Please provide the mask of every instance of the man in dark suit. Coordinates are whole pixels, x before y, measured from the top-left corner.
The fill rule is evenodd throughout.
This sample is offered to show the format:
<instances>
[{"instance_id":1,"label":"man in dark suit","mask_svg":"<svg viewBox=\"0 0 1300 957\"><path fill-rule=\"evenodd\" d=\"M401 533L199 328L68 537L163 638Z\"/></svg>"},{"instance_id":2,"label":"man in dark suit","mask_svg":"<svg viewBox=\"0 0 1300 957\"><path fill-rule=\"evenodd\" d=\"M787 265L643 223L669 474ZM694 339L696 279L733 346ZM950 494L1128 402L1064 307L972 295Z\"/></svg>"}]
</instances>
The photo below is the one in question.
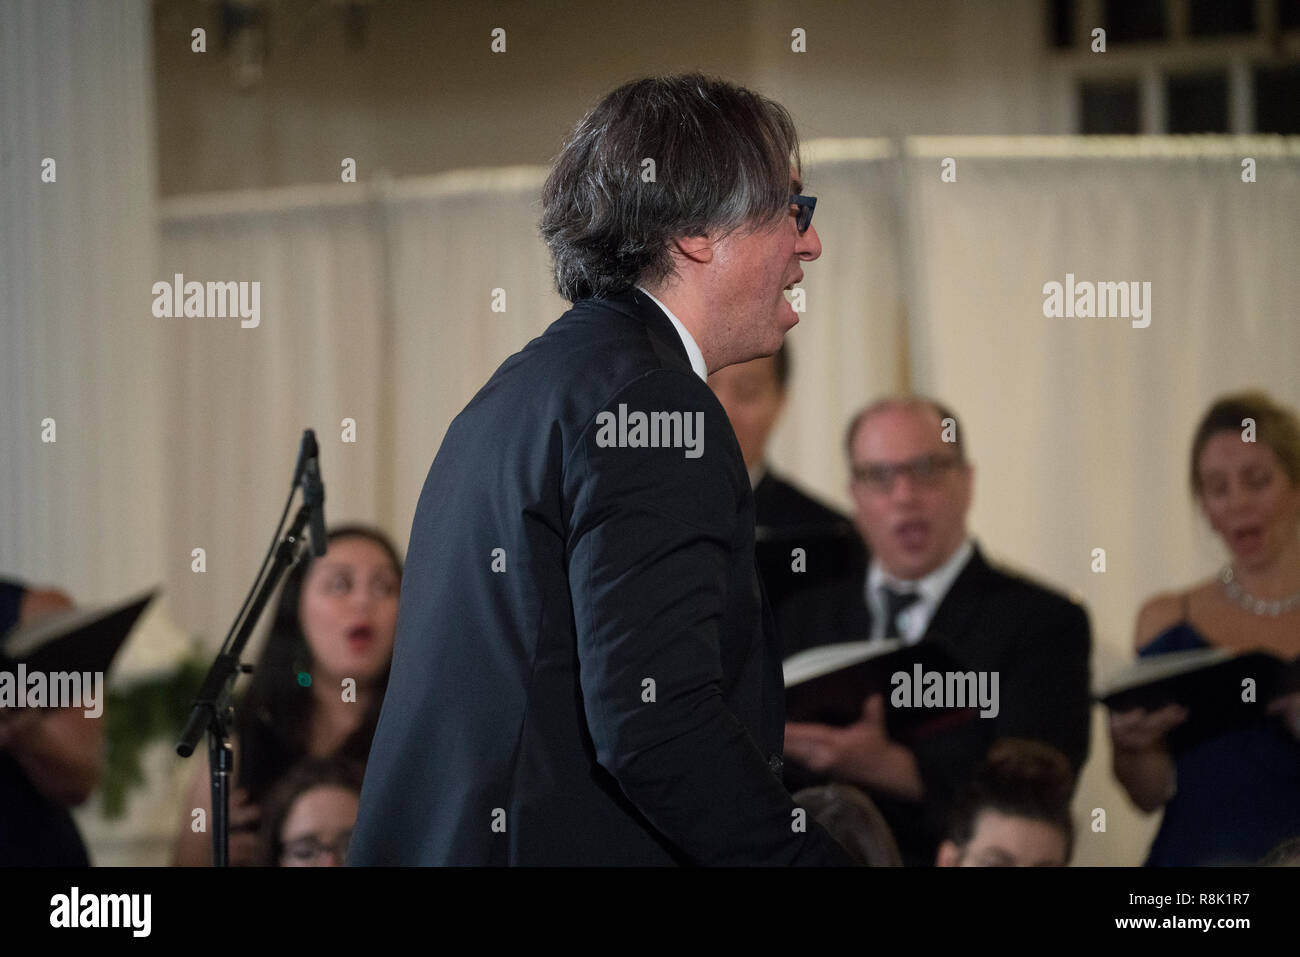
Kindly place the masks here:
<instances>
[{"instance_id":1,"label":"man in dark suit","mask_svg":"<svg viewBox=\"0 0 1300 957\"><path fill-rule=\"evenodd\" d=\"M996 740L1011 737L1043 741L1065 753L1076 776L1087 756L1090 730L1090 631L1085 610L1056 592L988 564L966 530L974 473L965 456L955 415L931 400L913 397L878 401L855 416L847 437L856 523L873 556L865 579L840 580L796 596L782 611L781 629L789 652L836 642L889 638L939 643L966 670L998 676L999 699L996 717L975 717L905 745L889 737L883 695L865 701L861 720L844 728L793 722L787 725L786 746L794 785L808 785L807 771L848 780L867 788L894 831L907 864L932 864L952 800L975 772Z\"/></svg>"},{"instance_id":2,"label":"man in dark suit","mask_svg":"<svg viewBox=\"0 0 1300 957\"><path fill-rule=\"evenodd\" d=\"M0 708L0 867L89 866L87 850L69 809L86 801L102 779L104 760L104 721L87 718L85 710L78 707L58 708ZM43 616L73 608L72 600L59 589L30 588L19 582L0 579L0 639L10 630ZM11 664L0 655L0 668Z\"/></svg>"},{"instance_id":3,"label":"man in dark suit","mask_svg":"<svg viewBox=\"0 0 1300 957\"><path fill-rule=\"evenodd\" d=\"M780 618L782 606L791 595L839 576L860 574L866 563L860 540L848 518L800 489L774 471L766 459L766 446L787 399L790 374L790 346L786 342L774 356L762 357L718 370L709 376L709 384L725 409L739 443L755 498L755 533L760 574L775 614Z\"/></svg>"},{"instance_id":4,"label":"man in dark suit","mask_svg":"<svg viewBox=\"0 0 1300 957\"><path fill-rule=\"evenodd\" d=\"M748 91L696 75L634 81L607 95L576 128L544 186L542 232L553 254L558 288L574 307L500 368L449 427L420 496L406 562L391 678L368 765L350 864L845 864L848 855L793 805L781 782L783 711L779 648L754 567L753 499L735 436L705 381L708 371L775 351L797 318L783 294L821 250L799 179L796 133L784 108Z\"/></svg>"}]
</instances>

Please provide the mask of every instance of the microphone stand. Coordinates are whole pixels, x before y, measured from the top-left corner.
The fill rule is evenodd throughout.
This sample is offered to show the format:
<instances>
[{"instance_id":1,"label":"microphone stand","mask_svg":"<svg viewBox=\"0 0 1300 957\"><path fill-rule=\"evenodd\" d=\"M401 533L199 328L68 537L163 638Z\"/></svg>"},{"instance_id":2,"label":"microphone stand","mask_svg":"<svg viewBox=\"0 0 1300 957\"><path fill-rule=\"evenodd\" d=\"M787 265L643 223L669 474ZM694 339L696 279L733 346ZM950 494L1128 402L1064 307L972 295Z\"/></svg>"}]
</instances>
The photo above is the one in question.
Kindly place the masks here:
<instances>
[{"instance_id":1,"label":"microphone stand","mask_svg":"<svg viewBox=\"0 0 1300 957\"><path fill-rule=\"evenodd\" d=\"M293 523L277 547L274 560L267 574L260 584L238 631L217 656L198 692L189 718L177 746L180 757L189 757L205 729L208 733L211 788L213 864L218 867L229 867L229 807L233 770L233 752L229 739L235 715L231 699L234 682L238 675L252 672L252 666L240 662L239 658L268 600L283 575L301 560L307 549L302 533L317 506L310 501L300 506Z\"/></svg>"}]
</instances>

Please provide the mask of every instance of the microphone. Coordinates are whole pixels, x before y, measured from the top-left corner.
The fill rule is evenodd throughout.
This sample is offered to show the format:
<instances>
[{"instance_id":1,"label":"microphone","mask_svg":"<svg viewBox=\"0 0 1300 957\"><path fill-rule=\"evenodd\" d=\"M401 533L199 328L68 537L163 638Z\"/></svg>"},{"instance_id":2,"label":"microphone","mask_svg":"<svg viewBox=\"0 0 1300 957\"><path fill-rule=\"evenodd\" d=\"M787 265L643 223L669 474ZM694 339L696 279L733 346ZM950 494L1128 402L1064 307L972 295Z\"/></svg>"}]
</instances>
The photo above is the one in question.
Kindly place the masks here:
<instances>
[{"instance_id":1,"label":"microphone","mask_svg":"<svg viewBox=\"0 0 1300 957\"><path fill-rule=\"evenodd\" d=\"M300 448L291 485L291 487L297 487L301 481L306 464L309 459L318 457L319 452L313 429L305 429L300 442Z\"/></svg>"},{"instance_id":2,"label":"microphone","mask_svg":"<svg viewBox=\"0 0 1300 957\"><path fill-rule=\"evenodd\" d=\"M325 554L327 547L327 538L325 529L324 508L325 493L319 470L319 452L313 430L307 429L304 433L300 448L300 460L304 503L310 509L309 534L312 556L319 557Z\"/></svg>"}]
</instances>

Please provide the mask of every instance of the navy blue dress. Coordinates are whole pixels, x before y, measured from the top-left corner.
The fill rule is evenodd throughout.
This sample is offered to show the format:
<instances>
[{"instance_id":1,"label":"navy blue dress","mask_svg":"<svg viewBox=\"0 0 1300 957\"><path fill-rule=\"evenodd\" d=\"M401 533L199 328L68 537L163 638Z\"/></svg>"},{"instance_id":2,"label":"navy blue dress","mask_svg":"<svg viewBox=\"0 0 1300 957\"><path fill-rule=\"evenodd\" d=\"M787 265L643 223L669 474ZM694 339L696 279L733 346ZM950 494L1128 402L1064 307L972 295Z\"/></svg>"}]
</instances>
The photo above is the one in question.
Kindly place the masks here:
<instances>
[{"instance_id":1,"label":"navy blue dress","mask_svg":"<svg viewBox=\"0 0 1300 957\"><path fill-rule=\"evenodd\" d=\"M70 813L37 790L20 764L8 752L0 752L0 867L61 866L89 866L87 852ZM0 636L18 622L25 587L15 582L0 581Z\"/></svg>"},{"instance_id":2,"label":"navy blue dress","mask_svg":"<svg viewBox=\"0 0 1300 957\"><path fill-rule=\"evenodd\" d=\"M1253 864L1283 840L1300 833L1300 744L1276 718L1216 736L1174 754L1177 771L1177 793L1166 805L1162 823L1149 852L1146 866L1229 865ZM1142 657L1211 646L1190 624L1181 623L1164 632L1139 652Z\"/></svg>"}]
</instances>

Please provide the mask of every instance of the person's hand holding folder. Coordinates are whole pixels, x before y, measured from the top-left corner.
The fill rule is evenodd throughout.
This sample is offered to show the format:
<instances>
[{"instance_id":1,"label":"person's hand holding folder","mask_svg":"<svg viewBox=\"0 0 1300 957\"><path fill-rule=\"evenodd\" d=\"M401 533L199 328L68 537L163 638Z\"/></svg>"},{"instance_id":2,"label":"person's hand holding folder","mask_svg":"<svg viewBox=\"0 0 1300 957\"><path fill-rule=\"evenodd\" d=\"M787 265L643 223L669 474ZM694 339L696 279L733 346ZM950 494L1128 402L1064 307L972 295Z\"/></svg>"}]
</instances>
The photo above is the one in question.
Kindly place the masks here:
<instances>
[{"instance_id":1,"label":"person's hand holding folder","mask_svg":"<svg viewBox=\"0 0 1300 957\"><path fill-rule=\"evenodd\" d=\"M1268 713L1280 716L1289 732L1298 739L1300 739L1300 690L1277 698L1268 705Z\"/></svg>"},{"instance_id":2,"label":"person's hand holding folder","mask_svg":"<svg viewBox=\"0 0 1300 957\"><path fill-rule=\"evenodd\" d=\"M786 722L785 754L814 772L828 774L855 783L877 788L907 799L920 800L924 793L924 787L914 756L910 750L889 737L886 725L884 695L877 693L863 701L861 720L842 727L812 722Z\"/></svg>"},{"instance_id":3,"label":"person's hand holding folder","mask_svg":"<svg viewBox=\"0 0 1300 957\"><path fill-rule=\"evenodd\" d=\"M1118 749L1129 751L1145 751L1165 747L1165 737L1174 728L1187 721L1188 710L1179 704L1170 704L1154 710L1139 708L1121 712L1111 712L1109 716L1113 744Z\"/></svg>"}]
</instances>

